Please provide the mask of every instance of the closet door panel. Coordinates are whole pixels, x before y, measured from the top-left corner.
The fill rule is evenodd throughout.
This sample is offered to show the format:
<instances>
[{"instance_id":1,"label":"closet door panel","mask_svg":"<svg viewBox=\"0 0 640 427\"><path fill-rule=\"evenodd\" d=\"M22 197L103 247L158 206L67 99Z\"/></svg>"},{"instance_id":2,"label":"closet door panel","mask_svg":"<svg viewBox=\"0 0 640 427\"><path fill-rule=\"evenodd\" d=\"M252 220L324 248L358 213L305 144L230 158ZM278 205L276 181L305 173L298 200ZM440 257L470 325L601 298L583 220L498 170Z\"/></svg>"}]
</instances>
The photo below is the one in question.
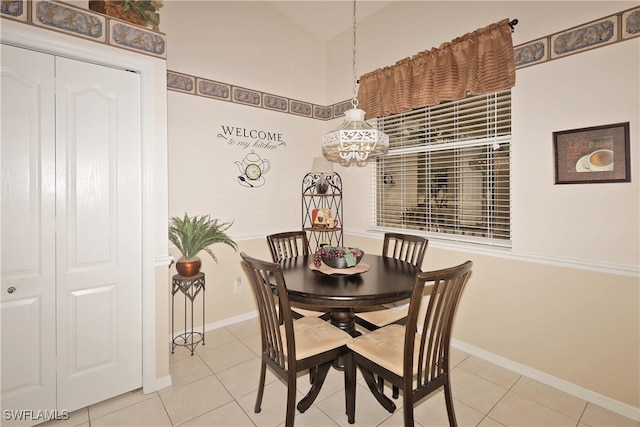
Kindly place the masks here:
<instances>
[{"instance_id":1,"label":"closet door panel","mask_svg":"<svg viewBox=\"0 0 640 427\"><path fill-rule=\"evenodd\" d=\"M140 94L139 75L130 72L61 58L56 58L57 203L58 355L58 405L71 411L140 387L142 383L141 266L141 213Z\"/></svg>"},{"instance_id":2,"label":"closet door panel","mask_svg":"<svg viewBox=\"0 0 640 427\"><path fill-rule=\"evenodd\" d=\"M2 280L0 299L2 350L2 410L30 410L55 409L56 402L55 389L55 238L54 217L55 213L54 180L55 141L54 120L54 60L53 56L5 45L1 46L2 63L0 68L2 99L1 153L2 195L1 211L2 219L2 254L1 258ZM16 425L34 424L26 417L14 412L7 424Z\"/></svg>"},{"instance_id":3,"label":"closet door panel","mask_svg":"<svg viewBox=\"0 0 640 427\"><path fill-rule=\"evenodd\" d=\"M49 55L2 44L1 49L2 62L0 68L2 100L1 111L1 219L1 287L0 291L1 333L1 393L3 411L56 409L55 317L55 174L54 58ZM3 418L3 425L26 425L35 423L24 413L13 412L9 420Z\"/></svg>"}]
</instances>

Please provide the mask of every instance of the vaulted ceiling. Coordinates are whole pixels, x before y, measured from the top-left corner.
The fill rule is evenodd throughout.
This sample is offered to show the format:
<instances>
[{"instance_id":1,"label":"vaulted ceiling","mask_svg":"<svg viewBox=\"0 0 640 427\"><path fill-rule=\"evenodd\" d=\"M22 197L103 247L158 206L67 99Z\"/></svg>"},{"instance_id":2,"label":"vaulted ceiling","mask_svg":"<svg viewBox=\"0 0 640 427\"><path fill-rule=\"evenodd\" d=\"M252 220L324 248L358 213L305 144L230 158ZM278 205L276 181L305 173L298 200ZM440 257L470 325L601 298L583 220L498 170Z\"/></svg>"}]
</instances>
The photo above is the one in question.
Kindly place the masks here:
<instances>
[{"instance_id":1,"label":"vaulted ceiling","mask_svg":"<svg viewBox=\"0 0 640 427\"><path fill-rule=\"evenodd\" d=\"M319 39L327 41L353 26L353 2L348 0L298 0L294 1L272 0L264 0L300 26ZM356 14L358 22L390 4L393 0L377 0L375 1L357 1L356 6Z\"/></svg>"}]
</instances>

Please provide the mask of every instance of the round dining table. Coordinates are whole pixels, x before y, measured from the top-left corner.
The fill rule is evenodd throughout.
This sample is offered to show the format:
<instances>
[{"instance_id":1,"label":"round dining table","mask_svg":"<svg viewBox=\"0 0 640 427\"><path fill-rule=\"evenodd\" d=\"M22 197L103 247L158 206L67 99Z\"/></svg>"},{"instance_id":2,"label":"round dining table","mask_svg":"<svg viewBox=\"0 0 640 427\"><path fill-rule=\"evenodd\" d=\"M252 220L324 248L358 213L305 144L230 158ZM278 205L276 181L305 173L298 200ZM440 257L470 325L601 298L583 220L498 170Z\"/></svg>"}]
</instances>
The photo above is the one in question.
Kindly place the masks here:
<instances>
[{"instance_id":1,"label":"round dining table","mask_svg":"<svg viewBox=\"0 0 640 427\"><path fill-rule=\"evenodd\" d=\"M358 335L355 325L355 313L377 305L396 302L410 297L416 276L422 270L408 262L377 255L365 254L360 263L358 270L368 267L367 271L353 274L355 267L340 270L331 274L325 273L313 267L313 255L301 256L283 260L281 264L290 301L329 309L332 324L354 336Z\"/></svg>"}]
</instances>

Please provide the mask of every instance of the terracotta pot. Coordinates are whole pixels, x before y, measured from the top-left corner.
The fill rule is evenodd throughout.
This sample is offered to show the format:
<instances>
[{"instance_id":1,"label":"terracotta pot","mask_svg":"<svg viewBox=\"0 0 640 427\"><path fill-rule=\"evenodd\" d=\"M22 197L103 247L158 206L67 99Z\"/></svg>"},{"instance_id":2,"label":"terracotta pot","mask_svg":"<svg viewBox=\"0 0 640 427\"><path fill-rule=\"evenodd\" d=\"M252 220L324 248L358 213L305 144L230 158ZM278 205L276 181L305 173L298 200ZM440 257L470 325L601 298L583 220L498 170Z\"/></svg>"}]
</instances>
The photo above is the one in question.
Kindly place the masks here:
<instances>
[{"instance_id":1,"label":"terracotta pot","mask_svg":"<svg viewBox=\"0 0 640 427\"><path fill-rule=\"evenodd\" d=\"M109 0L105 1L99 1L91 0L89 3L89 9L110 16L141 26L145 26L137 13L132 8L127 11L124 11L124 2L122 1Z\"/></svg>"},{"instance_id":2,"label":"terracotta pot","mask_svg":"<svg viewBox=\"0 0 640 427\"><path fill-rule=\"evenodd\" d=\"M181 276L186 277L194 276L200 272L201 262L200 258L196 256L189 259L182 257L176 262L176 269Z\"/></svg>"}]
</instances>

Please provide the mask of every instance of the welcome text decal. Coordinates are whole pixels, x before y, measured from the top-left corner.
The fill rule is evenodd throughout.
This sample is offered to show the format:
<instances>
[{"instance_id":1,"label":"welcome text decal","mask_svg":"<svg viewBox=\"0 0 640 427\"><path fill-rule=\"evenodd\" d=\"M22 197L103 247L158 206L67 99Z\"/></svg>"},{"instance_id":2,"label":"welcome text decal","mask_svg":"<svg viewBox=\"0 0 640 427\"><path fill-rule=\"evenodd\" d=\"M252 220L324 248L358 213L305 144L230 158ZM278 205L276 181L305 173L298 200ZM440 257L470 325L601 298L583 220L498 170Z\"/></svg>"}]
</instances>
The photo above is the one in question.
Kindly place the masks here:
<instances>
[{"instance_id":1,"label":"welcome text decal","mask_svg":"<svg viewBox=\"0 0 640 427\"><path fill-rule=\"evenodd\" d=\"M236 146L246 150L248 147L260 149L275 150L282 146L287 146L281 133L257 129L250 129L242 127L238 127L227 125L221 125L222 132L217 135L218 138L226 141L228 145Z\"/></svg>"}]
</instances>

